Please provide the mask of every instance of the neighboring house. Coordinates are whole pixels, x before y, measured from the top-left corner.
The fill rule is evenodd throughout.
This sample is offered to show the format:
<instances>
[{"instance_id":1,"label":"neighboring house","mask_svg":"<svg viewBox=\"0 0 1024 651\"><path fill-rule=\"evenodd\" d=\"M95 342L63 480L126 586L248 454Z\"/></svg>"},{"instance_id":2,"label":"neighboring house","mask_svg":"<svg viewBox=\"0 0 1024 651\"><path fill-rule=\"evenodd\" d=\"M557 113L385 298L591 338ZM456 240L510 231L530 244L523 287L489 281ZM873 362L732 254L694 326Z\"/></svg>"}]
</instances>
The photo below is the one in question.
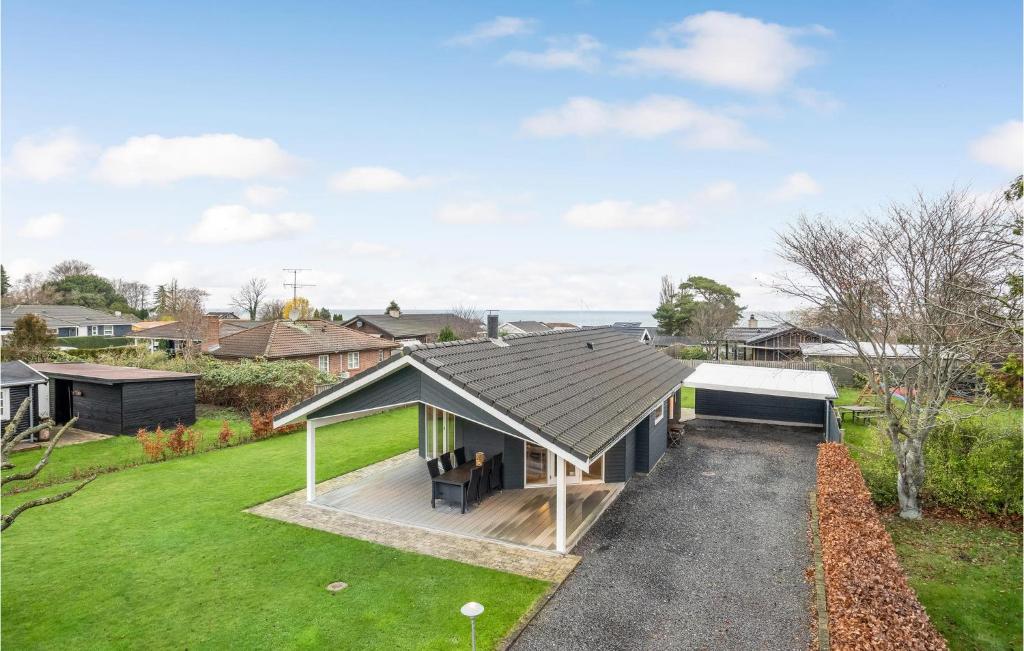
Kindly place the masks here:
<instances>
[{"instance_id":1,"label":"neighboring house","mask_svg":"<svg viewBox=\"0 0 1024 651\"><path fill-rule=\"evenodd\" d=\"M365 334L399 342L404 345L419 343L430 343L435 342L441 330L447 326L461 339L476 337L481 329L481 324L449 313L423 314L402 313L398 310L393 310L386 314L380 315L358 315L341 324Z\"/></svg>"},{"instance_id":2,"label":"neighboring house","mask_svg":"<svg viewBox=\"0 0 1024 651\"><path fill-rule=\"evenodd\" d=\"M31 401L28 410L23 414L16 429L19 432L34 426L41 420L49 416L49 404L47 378L20 360L0 363L0 416L0 430L5 429L25 399L30 397Z\"/></svg>"},{"instance_id":3,"label":"neighboring house","mask_svg":"<svg viewBox=\"0 0 1024 651\"><path fill-rule=\"evenodd\" d=\"M224 319L239 320L240 318L236 313L228 311L211 311L206 313L206 316L211 316L216 317L220 319Z\"/></svg>"},{"instance_id":4,"label":"neighboring house","mask_svg":"<svg viewBox=\"0 0 1024 651\"><path fill-rule=\"evenodd\" d=\"M635 473L649 473L667 449L668 423L680 416L676 398L686 370L676 361L612 327L585 328L499 337L497 316L488 319L488 337L407 348L360 376L344 382L276 416L275 427L307 419L307 500L323 507L345 509L346 499L372 516L394 519L444 531L463 529L468 535L565 552L588 528ZM358 415L407 405L419 406L419 455L402 462L409 469L398 468L381 492L362 497L353 494L359 487L329 491L318 497L314 474L316 429ZM480 512L441 521L431 507L431 485L426 462L460 447L470 460L479 452L492 459L501 454L501 492L480 503ZM527 538L513 538L528 523Z\"/></svg>"},{"instance_id":5,"label":"neighboring house","mask_svg":"<svg viewBox=\"0 0 1024 651\"><path fill-rule=\"evenodd\" d=\"M700 346L702 342L699 337L689 336L680 336L663 334L657 329L653 338L653 343L656 348L679 347Z\"/></svg>"},{"instance_id":6,"label":"neighboring house","mask_svg":"<svg viewBox=\"0 0 1024 651\"><path fill-rule=\"evenodd\" d=\"M845 341L845 337L842 332L834 328L805 328L789 324L784 324L762 334L754 336L746 340L742 346L743 359L774 361L801 359L801 345L811 343L832 343Z\"/></svg>"},{"instance_id":7,"label":"neighboring house","mask_svg":"<svg viewBox=\"0 0 1024 651\"><path fill-rule=\"evenodd\" d=\"M195 374L87 363L36 363L32 368L49 378L50 415L59 426L77 416L76 429L111 434L135 435L140 428L153 429L159 425L166 429L173 428L179 423L190 425L195 422Z\"/></svg>"},{"instance_id":8,"label":"neighboring house","mask_svg":"<svg viewBox=\"0 0 1024 651\"><path fill-rule=\"evenodd\" d=\"M574 329L580 327L575 324L567 322L545 322L544 324L549 328L553 330Z\"/></svg>"},{"instance_id":9,"label":"neighboring house","mask_svg":"<svg viewBox=\"0 0 1024 651\"><path fill-rule=\"evenodd\" d=\"M0 332L6 334L13 330L15 321L26 314L35 314L45 321L49 330L60 337L93 336L121 337L126 336L131 332L133 324L139 320L135 317L117 312L110 313L86 307L70 305L27 305L4 306L0 311Z\"/></svg>"},{"instance_id":10,"label":"neighboring house","mask_svg":"<svg viewBox=\"0 0 1024 651\"><path fill-rule=\"evenodd\" d=\"M318 369L343 379L356 375L382 362L401 346L397 342L377 337L373 337L331 321L316 319L292 321L282 319L261 323L256 326L221 338L218 345L210 347L209 352L212 356L222 359L260 358L273 359L289 359L307 362Z\"/></svg>"},{"instance_id":11,"label":"neighboring house","mask_svg":"<svg viewBox=\"0 0 1024 651\"><path fill-rule=\"evenodd\" d=\"M614 322L610 327L626 334L636 337L639 342L647 344L652 342L653 338L649 329L641 325L641 322Z\"/></svg>"},{"instance_id":12,"label":"neighboring house","mask_svg":"<svg viewBox=\"0 0 1024 651\"><path fill-rule=\"evenodd\" d=\"M514 321L504 323L499 326L499 332L503 334L525 334L542 332L546 332L553 329L543 322L535 321Z\"/></svg>"},{"instance_id":13,"label":"neighboring house","mask_svg":"<svg viewBox=\"0 0 1024 651\"><path fill-rule=\"evenodd\" d=\"M173 355L190 343L200 346L205 353L218 343L221 338L268 323L264 322L235 319L224 319L208 315L203 318L202 326L198 331L188 332L186 326L179 321L161 322L157 325L130 332L126 336L133 339L138 343L147 343L151 351L161 347Z\"/></svg>"},{"instance_id":14,"label":"neighboring house","mask_svg":"<svg viewBox=\"0 0 1024 651\"><path fill-rule=\"evenodd\" d=\"M917 346L905 344L886 344L881 350L869 342L838 341L840 342L814 343L801 343L800 348L801 354L804 359L826 363L841 364L848 363L853 359L859 358L858 348L867 358L880 358L917 359L919 356Z\"/></svg>"}]
</instances>

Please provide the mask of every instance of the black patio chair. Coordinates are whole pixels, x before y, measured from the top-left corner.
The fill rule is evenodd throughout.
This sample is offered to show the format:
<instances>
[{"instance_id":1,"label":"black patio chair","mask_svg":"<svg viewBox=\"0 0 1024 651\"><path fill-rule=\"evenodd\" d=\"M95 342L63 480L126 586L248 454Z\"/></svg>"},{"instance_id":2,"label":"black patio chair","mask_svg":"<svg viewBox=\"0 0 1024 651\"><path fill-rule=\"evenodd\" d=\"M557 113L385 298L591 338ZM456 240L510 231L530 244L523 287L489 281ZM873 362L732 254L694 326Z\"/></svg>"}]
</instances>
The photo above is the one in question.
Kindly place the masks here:
<instances>
[{"instance_id":1,"label":"black patio chair","mask_svg":"<svg viewBox=\"0 0 1024 651\"><path fill-rule=\"evenodd\" d=\"M493 459L486 459L480 468L480 481L477 492L477 500L481 500L490 490L490 481L493 465Z\"/></svg>"},{"instance_id":2,"label":"black patio chair","mask_svg":"<svg viewBox=\"0 0 1024 651\"><path fill-rule=\"evenodd\" d=\"M453 468L453 465L450 453L443 453L439 458L441 465L443 469L443 472L447 472Z\"/></svg>"},{"instance_id":3,"label":"black patio chair","mask_svg":"<svg viewBox=\"0 0 1024 651\"><path fill-rule=\"evenodd\" d=\"M476 501L479 499L478 494L480 484L481 476L480 468L473 467L470 471L470 477L466 491L465 502Z\"/></svg>"},{"instance_id":4,"label":"black patio chair","mask_svg":"<svg viewBox=\"0 0 1024 651\"><path fill-rule=\"evenodd\" d=\"M456 461L456 465L460 466L466 463L466 452L465 447L459 447L454 450Z\"/></svg>"},{"instance_id":5,"label":"black patio chair","mask_svg":"<svg viewBox=\"0 0 1024 651\"><path fill-rule=\"evenodd\" d=\"M503 468L502 453L497 453L492 458L492 465L489 480L489 488L491 491L503 489L503 483L502 474Z\"/></svg>"},{"instance_id":6,"label":"black patio chair","mask_svg":"<svg viewBox=\"0 0 1024 651\"><path fill-rule=\"evenodd\" d=\"M437 459L431 459L426 462L431 479L431 507L435 509L435 501L438 497L438 485L432 480L441 474L438 467L438 463Z\"/></svg>"}]
</instances>

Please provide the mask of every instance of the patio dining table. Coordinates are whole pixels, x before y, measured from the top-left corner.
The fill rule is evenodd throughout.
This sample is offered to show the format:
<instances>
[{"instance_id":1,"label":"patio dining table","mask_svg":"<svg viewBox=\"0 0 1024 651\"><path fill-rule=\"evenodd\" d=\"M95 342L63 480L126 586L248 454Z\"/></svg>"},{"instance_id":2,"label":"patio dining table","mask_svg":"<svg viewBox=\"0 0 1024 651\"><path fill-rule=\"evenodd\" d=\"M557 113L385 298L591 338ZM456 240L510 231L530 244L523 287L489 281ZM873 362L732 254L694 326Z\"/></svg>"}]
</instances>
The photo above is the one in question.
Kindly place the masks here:
<instances>
[{"instance_id":1,"label":"patio dining table","mask_svg":"<svg viewBox=\"0 0 1024 651\"><path fill-rule=\"evenodd\" d=\"M462 514L466 512L467 495L472 469L476 467L475 461L469 461L441 474L436 477L432 478L432 495L431 504L434 508L434 501L439 497L446 499L458 490ZM439 491L443 495L438 495Z\"/></svg>"}]
</instances>

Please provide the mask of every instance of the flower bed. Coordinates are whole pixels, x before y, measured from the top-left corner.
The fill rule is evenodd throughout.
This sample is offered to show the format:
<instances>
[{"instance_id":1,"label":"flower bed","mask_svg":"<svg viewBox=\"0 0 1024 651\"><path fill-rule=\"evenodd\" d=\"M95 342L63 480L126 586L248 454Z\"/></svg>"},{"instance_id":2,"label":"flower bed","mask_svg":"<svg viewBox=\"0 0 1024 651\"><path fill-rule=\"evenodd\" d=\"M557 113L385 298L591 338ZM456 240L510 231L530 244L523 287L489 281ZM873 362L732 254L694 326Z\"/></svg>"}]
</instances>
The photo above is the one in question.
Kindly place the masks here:
<instances>
[{"instance_id":1,"label":"flower bed","mask_svg":"<svg viewBox=\"0 0 1024 651\"><path fill-rule=\"evenodd\" d=\"M858 467L845 446L834 443L820 444L817 465L817 497L825 578L830 642L833 649L947 649L946 642L933 626L915 593L908 584L891 539L879 517Z\"/></svg>"}]
</instances>

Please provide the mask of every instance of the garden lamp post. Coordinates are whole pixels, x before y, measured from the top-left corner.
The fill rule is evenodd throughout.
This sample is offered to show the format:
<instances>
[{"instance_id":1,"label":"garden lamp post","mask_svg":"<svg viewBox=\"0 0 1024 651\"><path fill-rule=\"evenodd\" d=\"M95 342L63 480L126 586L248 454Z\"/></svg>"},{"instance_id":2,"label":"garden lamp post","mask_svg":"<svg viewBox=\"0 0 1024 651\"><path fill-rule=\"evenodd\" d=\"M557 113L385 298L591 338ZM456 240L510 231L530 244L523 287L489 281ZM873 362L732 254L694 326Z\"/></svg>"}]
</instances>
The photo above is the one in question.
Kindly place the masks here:
<instances>
[{"instance_id":1,"label":"garden lamp post","mask_svg":"<svg viewBox=\"0 0 1024 651\"><path fill-rule=\"evenodd\" d=\"M475 619L484 612L484 607L480 604L476 602L469 602L461 607L460 612L465 616L469 617L471 622L471 638L472 650L476 651L475 630Z\"/></svg>"}]
</instances>

